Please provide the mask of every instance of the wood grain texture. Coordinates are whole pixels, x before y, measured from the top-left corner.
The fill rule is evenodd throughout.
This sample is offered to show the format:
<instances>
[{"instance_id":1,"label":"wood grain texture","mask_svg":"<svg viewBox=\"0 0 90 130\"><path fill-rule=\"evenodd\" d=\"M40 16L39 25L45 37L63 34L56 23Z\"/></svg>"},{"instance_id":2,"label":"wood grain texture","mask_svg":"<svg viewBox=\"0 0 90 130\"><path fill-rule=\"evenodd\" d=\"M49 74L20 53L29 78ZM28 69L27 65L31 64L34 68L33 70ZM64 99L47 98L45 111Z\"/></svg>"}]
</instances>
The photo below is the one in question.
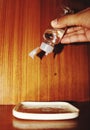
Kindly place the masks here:
<instances>
[{"instance_id":1,"label":"wood grain texture","mask_svg":"<svg viewBox=\"0 0 90 130\"><path fill-rule=\"evenodd\" d=\"M61 15L62 11L63 1L61 0L0 0L0 104L15 104L21 101L29 100L32 101L43 101L70 100L81 101L90 100L90 44L72 45L64 46L64 48L60 54L53 58L53 54L51 54L41 60L37 56L33 61L27 54L36 47L39 46L42 41L42 37L44 30L50 27L50 21L55 18ZM79 4L74 0L74 4L67 0L66 5L80 9L84 8L84 4Z\"/></svg>"}]
</instances>

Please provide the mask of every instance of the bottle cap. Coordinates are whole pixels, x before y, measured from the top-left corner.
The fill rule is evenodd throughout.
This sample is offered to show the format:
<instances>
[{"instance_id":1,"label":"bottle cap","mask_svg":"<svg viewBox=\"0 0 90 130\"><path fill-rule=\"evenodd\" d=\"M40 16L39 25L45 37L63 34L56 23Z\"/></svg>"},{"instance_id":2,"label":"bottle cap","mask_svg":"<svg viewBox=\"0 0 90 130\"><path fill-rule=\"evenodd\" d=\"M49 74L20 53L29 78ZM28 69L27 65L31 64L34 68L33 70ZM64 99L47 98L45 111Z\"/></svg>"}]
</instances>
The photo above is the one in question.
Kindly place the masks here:
<instances>
[{"instance_id":1,"label":"bottle cap","mask_svg":"<svg viewBox=\"0 0 90 130\"><path fill-rule=\"evenodd\" d=\"M53 47L50 45L44 42L43 41L40 47L41 50L45 51L45 55L47 55L53 51L54 47Z\"/></svg>"}]
</instances>

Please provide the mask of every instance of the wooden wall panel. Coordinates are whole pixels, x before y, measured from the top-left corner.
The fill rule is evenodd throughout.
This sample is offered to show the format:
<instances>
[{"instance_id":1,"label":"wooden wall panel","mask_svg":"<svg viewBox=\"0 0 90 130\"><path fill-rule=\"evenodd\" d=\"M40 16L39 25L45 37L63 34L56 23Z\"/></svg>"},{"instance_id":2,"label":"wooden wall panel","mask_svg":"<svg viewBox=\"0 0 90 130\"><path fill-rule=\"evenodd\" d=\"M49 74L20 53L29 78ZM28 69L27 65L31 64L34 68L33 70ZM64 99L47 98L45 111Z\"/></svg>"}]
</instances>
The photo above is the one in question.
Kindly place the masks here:
<instances>
[{"instance_id":1,"label":"wooden wall panel","mask_svg":"<svg viewBox=\"0 0 90 130\"><path fill-rule=\"evenodd\" d=\"M68 100L83 101L90 100L90 80L89 82L90 76L90 44L72 45L64 46L62 52L54 58L52 53L41 60L37 57L33 60L27 55L31 50L40 45L43 39L42 38L43 33L46 28L50 28L50 21L55 18L62 14L62 6L65 4L75 8L81 9L86 8L82 1L80 4L78 1L73 0L73 2L67 1L69 0L64 1L60 0L5 0L0 0L0 104L15 104L21 101L27 100L36 101L45 101Z\"/></svg>"}]
</instances>

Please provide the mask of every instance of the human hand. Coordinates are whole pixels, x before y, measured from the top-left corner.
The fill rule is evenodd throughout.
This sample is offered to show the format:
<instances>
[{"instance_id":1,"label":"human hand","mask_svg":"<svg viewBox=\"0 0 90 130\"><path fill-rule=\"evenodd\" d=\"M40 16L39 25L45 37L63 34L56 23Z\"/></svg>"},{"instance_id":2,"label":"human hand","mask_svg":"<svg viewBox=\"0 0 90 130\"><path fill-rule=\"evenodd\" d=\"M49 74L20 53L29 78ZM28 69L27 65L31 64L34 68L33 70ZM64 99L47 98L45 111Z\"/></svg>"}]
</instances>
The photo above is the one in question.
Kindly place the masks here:
<instances>
[{"instance_id":1,"label":"human hand","mask_svg":"<svg viewBox=\"0 0 90 130\"><path fill-rule=\"evenodd\" d=\"M51 22L51 26L54 28L63 28L68 27L68 28L65 35L64 36L61 41L62 44L65 43L67 44L77 42L90 42L90 8L88 8L84 10L79 12L80 13L66 15L58 19L56 19L52 21Z\"/></svg>"}]
</instances>

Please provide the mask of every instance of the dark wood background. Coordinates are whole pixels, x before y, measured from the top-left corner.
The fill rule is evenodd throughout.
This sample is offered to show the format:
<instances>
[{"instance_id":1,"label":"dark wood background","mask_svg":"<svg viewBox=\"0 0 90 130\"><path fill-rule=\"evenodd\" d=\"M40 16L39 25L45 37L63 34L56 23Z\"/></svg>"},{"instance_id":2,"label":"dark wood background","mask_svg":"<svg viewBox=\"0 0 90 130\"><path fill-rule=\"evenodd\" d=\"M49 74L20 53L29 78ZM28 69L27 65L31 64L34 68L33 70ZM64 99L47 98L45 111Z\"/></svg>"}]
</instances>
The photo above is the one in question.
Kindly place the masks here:
<instances>
[{"instance_id":1,"label":"dark wood background","mask_svg":"<svg viewBox=\"0 0 90 130\"><path fill-rule=\"evenodd\" d=\"M90 100L90 43L70 45L66 46L62 49L61 53L54 58L52 53L45 57L41 60L37 57L33 60L28 56L29 52L41 44L42 40L42 36L45 29L50 28L50 22L51 20L61 16L62 12L62 7L67 6L78 11L90 6L89 0L60 0L0 0L0 104L15 104L21 101L29 100L32 101L64 101L68 100L79 101L85 101Z\"/></svg>"}]
</instances>

